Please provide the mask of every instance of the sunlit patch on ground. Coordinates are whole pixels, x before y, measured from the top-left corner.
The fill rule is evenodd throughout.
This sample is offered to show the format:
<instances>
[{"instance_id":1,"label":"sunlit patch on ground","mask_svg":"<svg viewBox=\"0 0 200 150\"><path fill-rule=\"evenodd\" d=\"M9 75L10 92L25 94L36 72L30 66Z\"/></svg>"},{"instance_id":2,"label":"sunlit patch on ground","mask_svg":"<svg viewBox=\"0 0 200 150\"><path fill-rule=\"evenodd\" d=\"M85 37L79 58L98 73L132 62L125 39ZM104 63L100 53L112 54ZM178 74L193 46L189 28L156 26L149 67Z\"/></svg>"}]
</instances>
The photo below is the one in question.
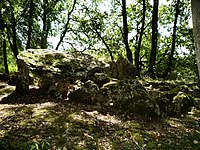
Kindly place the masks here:
<instances>
[{"instance_id":1,"label":"sunlit patch on ground","mask_svg":"<svg viewBox=\"0 0 200 150\"><path fill-rule=\"evenodd\" d=\"M1 82L0 83L0 102L1 100L1 99L7 96L12 93L15 89L15 86L11 86L5 83Z\"/></svg>"}]
</instances>

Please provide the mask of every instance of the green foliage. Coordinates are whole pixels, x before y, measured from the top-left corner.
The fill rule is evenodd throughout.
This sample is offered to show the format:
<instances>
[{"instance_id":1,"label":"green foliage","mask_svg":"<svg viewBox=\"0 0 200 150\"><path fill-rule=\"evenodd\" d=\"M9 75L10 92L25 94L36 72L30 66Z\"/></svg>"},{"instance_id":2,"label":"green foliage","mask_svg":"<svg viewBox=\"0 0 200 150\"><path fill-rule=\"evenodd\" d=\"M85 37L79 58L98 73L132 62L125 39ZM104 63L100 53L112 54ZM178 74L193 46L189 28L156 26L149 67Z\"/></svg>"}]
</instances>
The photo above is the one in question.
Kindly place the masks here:
<instances>
[{"instance_id":1,"label":"green foliage","mask_svg":"<svg viewBox=\"0 0 200 150\"><path fill-rule=\"evenodd\" d=\"M7 56L8 62L9 70L12 74L12 72L16 72L17 70L16 60L12 52L8 49L7 50ZM4 67L3 56L1 48L0 49L0 73L4 73Z\"/></svg>"},{"instance_id":2,"label":"green foliage","mask_svg":"<svg viewBox=\"0 0 200 150\"><path fill-rule=\"evenodd\" d=\"M125 56L125 49L122 36L123 37L121 9L120 1L106 0L107 1L97 0L83 0L77 1L74 10L70 16L67 16L72 8L74 1L58 0L44 0L46 1L33 0L34 4L33 11L33 22L31 38L31 48L40 48L44 41L42 39L48 38L49 42L47 44L49 49L56 45L67 21L69 20L68 30L62 44L61 50L78 51L84 51L97 57L107 62L110 61L110 56L108 50L104 43L106 43L116 60L120 55ZM191 18L190 5L190 1L181 1L180 6L180 12L177 27L176 51L174 55L173 69L168 78L181 78L196 79L197 77L196 73L197 71L196 67L192 29L188 24ZM28 34L28 27L30 4L31 0L11 0L7 1L3 0L1 4L2 10L2 17L7 26L4 32L6 40L6 44L8 53L9 69L14 71L16 68L14 59L11 50L8 34L12 40L12 19L12 12L16 20L17 44L20 51L26 49ZM159 5L159 23L158 50L155 70L159 78L167 66L168 58L171 50L172 34L176 0L172 0ZM127 3L128 31L129 29L129 46L133 53L137 47L139 35L141 30L142 8L143 10L142 0L135 0ZM141 47L140 56L142 63L142 75L144 75L148 67L147 64L148 64L151 47L151 36L152 4L147 0L146 6L145 28ZM1 59L0 71L3 72L3 59ZM44 17L46 13L46 28L44 28ZM50 38L54 39L53 37L57 37L53 41L54 43L50 43ZM2 47L1 45L0 50L2 52Z\"/></svg>"},{"instance_id":3,"label":"green foliage","mask_svg":"<svg viewBox=\"0 0 200 150\"><path fill-rule=\"evenodd\" d=\"M44 141L40 142L34 142L34 141L29 145L31 146L28 146L30 150L48 150L50 148L50 144L49 143Z\"/></svg>"}]
</instances>

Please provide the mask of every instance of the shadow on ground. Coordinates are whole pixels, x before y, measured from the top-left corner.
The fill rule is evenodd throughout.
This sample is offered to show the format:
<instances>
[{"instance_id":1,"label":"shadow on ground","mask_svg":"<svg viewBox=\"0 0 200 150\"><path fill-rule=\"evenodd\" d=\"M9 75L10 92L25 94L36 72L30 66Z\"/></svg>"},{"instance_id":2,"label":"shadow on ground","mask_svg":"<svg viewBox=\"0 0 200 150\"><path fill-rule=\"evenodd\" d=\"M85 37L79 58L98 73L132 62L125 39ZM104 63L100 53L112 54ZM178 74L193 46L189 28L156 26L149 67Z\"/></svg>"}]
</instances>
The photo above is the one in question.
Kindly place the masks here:
<instances>
[{"instance_id":1,"label":"shadow on ground","mask_svg":"<svg viewBox=\"0 0 200 150\"><path fill-rule=\"evenodd\" d=\"M170 118L165 122L155 123L148 123L130 119L131 120L122 120L115 115L106 114L104 115L95 110L83 108L89 106L82 106L70 103L62 103L44 102L46 103L30 104L25 104L11 105L5 104L0 110L1 114L0 129L0 149L29 149L32 147L40 147L40 149L64 149L62 148L72 149L138 149L199 149L200 134L199 123L195 118L189 117L180 119L174 118Z\"/></svg>"}]
</instances>

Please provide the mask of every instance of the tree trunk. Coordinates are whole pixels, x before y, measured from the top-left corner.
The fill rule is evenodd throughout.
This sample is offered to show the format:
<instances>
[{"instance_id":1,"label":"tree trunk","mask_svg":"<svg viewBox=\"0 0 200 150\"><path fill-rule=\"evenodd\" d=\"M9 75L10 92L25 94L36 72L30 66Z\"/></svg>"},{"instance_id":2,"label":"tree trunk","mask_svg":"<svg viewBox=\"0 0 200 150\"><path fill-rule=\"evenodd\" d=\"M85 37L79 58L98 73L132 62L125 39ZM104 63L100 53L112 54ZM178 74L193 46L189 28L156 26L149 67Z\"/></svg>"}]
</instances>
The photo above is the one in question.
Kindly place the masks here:
<instances>
[{"instance_id":1,"label":"tree trunk","mask_svg":"<svg viewBox=\"0 0 200 150\"><path fill-rule=\"evenodd\" d=\"M56 49L57 51L59 47L61 43L62 43L65 36L69 28L68 27L70 22L70 18L72 13L74 10L76 2L76 0L74 0L74 1L71 11L68 13L67 22L64 27L65 27L63 32L61 34L60 39L56 47Z\"/></svg>"},{"instance_id":2,"label":"tree trunk","mask_svg":"<svg viewBox=\"0 0 200 150\"><path fill-rule=\"evenodd\" d=\"M9 72L7 58L6 44L6 40L5 37L6 39L4 31L5 27L4 21L2 17L1 10L0 12L0 29L2 33L3 37L2 41L3 47L3 55L4 63L5 73L8 74L9 74Z\"/></svg>"},{"instance_id":3,"label":"tree trunk","mask_svg":"<svg viewBox=\"0 0 200 150\"><path fill-rule=\"evenodd\" d=\"M17 60L18 53L17 38L16 26L16 22L14 14L14 9L11 2L9 1L11 0L8 0L9 3L12 10L11 15L11 22L12 36L12 44L10 43L12 45L10 45L12 49L14 55ZM10 29L8 28L7 28L8 29L7 34ZM9 37L9 34L8 35Z\"/></svg>"},{"instance_id":4,"label":"tree trunk","mask_svg":"<svg viewBox=\"0 0 200 150\"><path fill-rule=\"evenodd\" d=\"M33 21L33 17L34 5L33 0L30 0L29 9L28 24L28 37L26 47L26 49L30 49L31 47L30 42L31 44L32 31Z\"/></svg>"},{"instance_id":5,"label":"tree trunk","mask_svg":"<svg viewBox=\"0 0 200 150\"><path fill-rule=\"evenodd\" d=\"M154 70L156 62L157 47L157 43L158 27L158 10L159 0L154 0L153 10L152 25L152 45L150 57L148 72L149 76L153 78L155 77L155 73Z\"/></svg>"},{"instance_id":6,"label":"tree trunk","mask_svg":"<svg viewBox=\"0 0 200 150\"><path fill-rule=\"evenodd\" d=\"M135 51L135 65L137 69L137 75L140 75L140 64L139 66L140 62L139 64L140 60L140 52L141 48L142 38L144 31L145 20L146 6L146 2L145 4L146 0L143 0L143 11L142 22L141 31L140 29L140 34L139 38L138 45Z\"/></svg>"},{"instance_id":7,"label":"tree trunk","mask_svg":"<svg viewBox=\"0 0 200 150\"><path fill-rule=\"evenodd\" d=\"M172 43L172 47L171 52L168 59L168 64L166 69L163 74L163 78L167 78L168 74L170 73L172 68L173 68L174 52L175 52L176 40L177 23L179 12L179 8L180 0L177 0L175 13L175 17L173 30Z\"/></svg>"},{"instance_id":8,"label":"tree trunk","mask_svg":"<svg viewBox=\"0 0 200 150\"><path fill-rule=\"evenodd\" d=\"M12 34L13 42L13 52L16 59L17 59L18 53L17 39L16 26L16 21L14 15L14 13L12 13L12 28L13 36Z\"/></svg>"},{"instance_id":9,"label":"tree trunk","mask_svg":"<svg viewBox=\"0 0 200 150\"><path fill-rule=\"evenodd\" d=\"M6 43L6 41L4 38L3 43L3 55L4 63L5 73L8 74L9 74L8 64L7 57Z\"/></svg>"},{"instance_id":10,"label":"tree trunk","mask_svg":"<svg viewBox=\"0 0 200 150\"><path fill-rule=\"evenodd\" d=\"M44 0L43 9L43 14L42 18L43 26L41 38L41 46L40 44L41 49L46 49L47 48L47 44L48 32L48 21L49 21L47 17L48 13L48 9L47 11L48 7L48 0Z\"/></svg>"},{"instance_id":11,"label":"tree trunk","mask_svg":"<svg viewBox=\"0 0 200 150\"><path fill-rule=\"evenodd\" d=\"M192 14L193 26L194 40L195 44L196 56L197 60L197 64L199 75L199 76L200 77L200 17L199 19L200 13L200 1L198 0L191 0ZM200 78L199 79L200 82Z\"/></svg>"},{"instance_id":12,"label":"tree trunk","mask_svg":"<svg viewBox=\"0 0 200 150\"><path fill-rule=\"evenodd\" d=\"M131 64L132 62L133 64L132 51L130 49L128 41L128 28L127 21L126 6L126 0L122 0L122 10L123 24L123 29L124 35L123 33L124 42L126 50L126 54L127 58Z\"/></svg>"}]
</instances>

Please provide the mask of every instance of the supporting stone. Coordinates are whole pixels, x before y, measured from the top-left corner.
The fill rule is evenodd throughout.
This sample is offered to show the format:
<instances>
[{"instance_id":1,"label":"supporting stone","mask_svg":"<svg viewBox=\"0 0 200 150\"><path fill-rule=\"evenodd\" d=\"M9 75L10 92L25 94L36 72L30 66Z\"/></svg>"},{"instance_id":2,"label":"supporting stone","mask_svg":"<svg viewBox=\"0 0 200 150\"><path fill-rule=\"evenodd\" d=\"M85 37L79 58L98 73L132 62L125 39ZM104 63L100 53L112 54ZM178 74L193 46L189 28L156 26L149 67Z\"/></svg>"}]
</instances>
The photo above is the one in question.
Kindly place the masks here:
<instances>
[{"instance_id":1,"label":"supporting stone","mask_svg":"<svg viewBox=\"0 0 200 150\"><path fill-rule=\"evenodd\" d=\"M29 93L29 69L27 65L23 60L19 59L17 60L18 70L18 77L16 86L16 90L15 91L21 94L24 94L25 95Z\"/></svg>"}]
</instances>

